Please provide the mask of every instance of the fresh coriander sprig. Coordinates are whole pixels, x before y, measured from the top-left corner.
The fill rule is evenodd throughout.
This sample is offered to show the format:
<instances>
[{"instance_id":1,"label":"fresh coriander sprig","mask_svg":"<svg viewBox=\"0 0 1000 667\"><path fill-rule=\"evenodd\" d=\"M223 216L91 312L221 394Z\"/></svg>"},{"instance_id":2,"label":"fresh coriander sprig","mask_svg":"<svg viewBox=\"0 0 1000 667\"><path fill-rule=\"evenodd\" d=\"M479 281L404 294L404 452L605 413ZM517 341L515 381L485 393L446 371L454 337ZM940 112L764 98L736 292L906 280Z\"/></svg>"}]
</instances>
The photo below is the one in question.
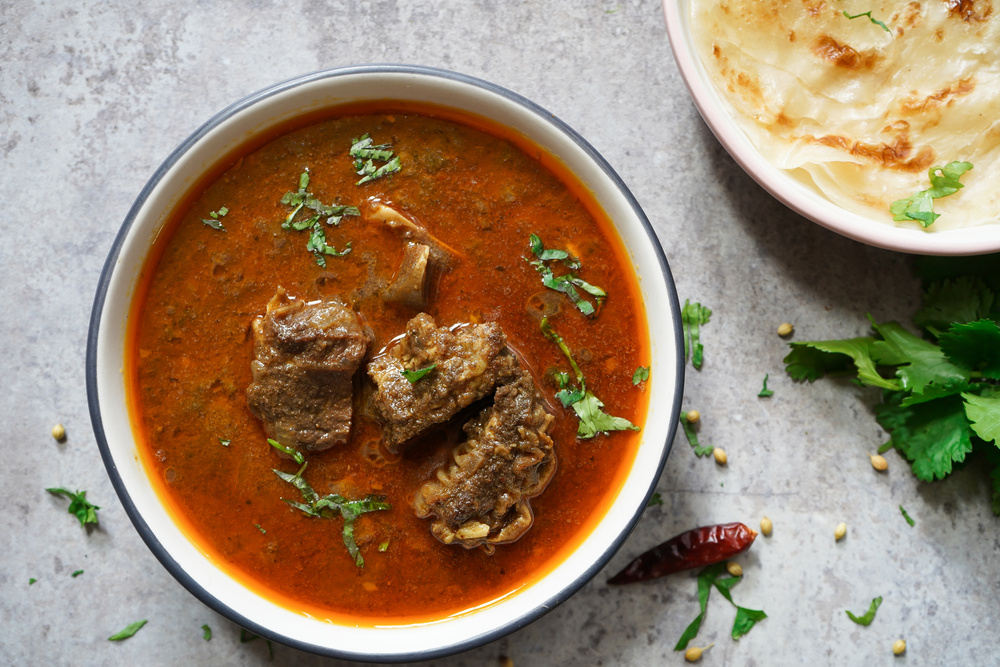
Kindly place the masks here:
<instances>
[{"instance_id":1,"label":"fresh coriander sprig","mask_svg":"<svg viewBox=\"0 0 1000 667\"><path fill-rule=\"evenodd\" d=\"M55 495L60 495L67 498L71 501L67 511L71 514L75 515L82 527L88 524L98 524L98 520L96 512L101 507L91 504L86 498L86 491L82 491L72 492L64 488L47 488L46 490Z\"/></svg>"},{"instance_id":2,"label":"fresh coriander sprig","mask_svg":"<svg viewBox=\"0 0 1000 667\"><path fill-rule=\"evenodd\" d=\"M604 403L586 388L586 381L583 374L564 339L553 329L547 318L543 317L540 324L542 332L546 337L555 342L569 362L579 386L572 387L570 375L559 372L554 376L561 389L555 395L565 407L572 407L579 419L577 438L588 439L602 432L628 430L639 431L639 428L626 419L610 415L603 411Z\"/></svg>"},{"instance_id":3,"label":"fresh coriander sprig","mask_svg":"<svg viewBox=\"0 0 1000 667\"><path fill-rule=\"evenodd\" d=\"M708 323L712 314L711 310L696 302L692 303L687 299L681 313L685 351L685 361L690 357L694 367L700 370L703 362L703 346L700 340L700 326Z\"/></svg>"},{"instance_id":4,"label":"fresh coriander sprig","mask_svg":"<svg viewBox=\"0 0 1000 667\"><path fill-rule=\"evenodd\" d=\"M931 225L941 215L934 212L932 200L951 195L965 186L958 180L966 172L974 168L970 162L953 161L943 166L936 166L931 168L928 173L931 187L906 198L894 201L890 206L894 221L916 220L925 228Z\"/></svg>"},{"instance_id":5,"label":"fresh coriander sprig","mask_svg":"<svg viewBox=\"0 0 1000 667\"><path fill-rule=\"evenodd\" d=\"M697 457L710 456L714 450L714 446L701 446L693 424L700 420L690 418L689 415L693 415L700 414L695 411L680 413L680 422L685 436Z\"/></svg>"},{"instance_id":6,"label":"fresh coriander sprig","mask_svg":"<svg viewBox=\"0 0 1000 667\"><path fill-rule=\"evenodd\" d=\"M578 277L574 272L582 267L580 261L566 251L557 249L546 249L538 236L532 233L529 237L529 247L537 259L533 260L524 259L541 274L543 285L558 292L565 294L580 312L588 316L595 316L608 295L606 291ZM561 261L570 272L556 276L548 262ZM577 289L578 288L593 298L594 304L582 297Z\"/></svg>"},{"instance_id":7,"label":"fresh coriander sprig","mask_svg":"<svg viewBox=\"0 0 1000 667\"><path fill-rule=\"evenodd\" d=\"M210 218L204 219L203 217L202 222L206 225L214 229L222 231L227 231L220 220L227 215L229 211L227 207L224 206L215 211L209 213Z\"/></svg>"},{"instance_id":8,"label":"fresh coriander sprig","mask_svg":"<svg viewBox=\"0 0 1000 667\"><path fill-rule=\"evenodd\" d=\"M707 610L707 604L710 592L713 587L721 593L737 610L731 633L732 638L737 640L751 630L757 622L767 618L766 613L760 610L755 610L742 607L736 604L732 597L731 590L743 577L727 576L726 562L721 562L706 568L699 572L697 580L700 611L699 615L692 621L682 634L674 650L679 651L686 649L690 641L696 637Z\"/></svg>"},{"instance_id":9,"label":"fresh coriander sprig","mask_svg":"<svg viewBox=\"0 0 1000 667\"><path fill-rule=\"evenodd\" d=\"M851 20L862 17L868 17L871 23L880 26L885 32L891 32L887 25L883 22L874 18L872 15L872 10L854 15L850 15L846 10L842 12L845 17Z\"/></svg>"}]
</instances>

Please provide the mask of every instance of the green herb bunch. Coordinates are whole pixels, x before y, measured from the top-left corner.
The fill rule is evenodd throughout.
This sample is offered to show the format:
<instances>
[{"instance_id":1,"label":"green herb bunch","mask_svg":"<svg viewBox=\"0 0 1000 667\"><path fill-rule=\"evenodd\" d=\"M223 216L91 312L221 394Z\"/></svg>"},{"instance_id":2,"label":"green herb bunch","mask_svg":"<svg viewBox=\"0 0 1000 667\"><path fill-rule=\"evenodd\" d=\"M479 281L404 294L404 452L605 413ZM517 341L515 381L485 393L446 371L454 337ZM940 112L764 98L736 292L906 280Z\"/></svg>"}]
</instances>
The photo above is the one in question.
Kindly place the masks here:
<instances>
[{"instance_id":1,"label":"green herb bunch","mask_svg":"<svg viewBox=\"0 0 1000 667\"><path fill-rule=\"evenodd\" d=\"M849 339L791 343L791 351L785 358L786 370L793 379L813 381L827 374L852 375L859 384L881 389L883 402L875 407L876 420L891 436L879 452L895 448L911 462L914 475L927 482L945 478L971 454L981 457L990 470L993 512L1000 516L1000 338L1000 255L973 258L922 258L917 265L925 286L923 305L912 318L921 335L916 335L896 322L876 323L872 317L873 335Z\"/></svg>"}]
</instances>

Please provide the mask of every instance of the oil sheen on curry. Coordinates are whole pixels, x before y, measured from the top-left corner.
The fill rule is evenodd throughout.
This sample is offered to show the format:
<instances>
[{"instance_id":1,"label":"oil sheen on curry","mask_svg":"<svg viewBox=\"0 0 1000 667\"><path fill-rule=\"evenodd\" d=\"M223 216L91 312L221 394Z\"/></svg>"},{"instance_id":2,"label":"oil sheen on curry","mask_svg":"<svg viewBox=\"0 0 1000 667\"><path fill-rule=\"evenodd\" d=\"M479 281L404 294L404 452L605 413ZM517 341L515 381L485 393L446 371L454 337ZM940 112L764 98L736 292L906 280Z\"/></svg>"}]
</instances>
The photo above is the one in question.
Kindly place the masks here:
<instances>
[{"instance_id":1,"label":"oil sheen on curry","mask_svg":"<svg viewBox=\"0 0 1000 667\"><path fill-rule=\"evenodd\" d=\"M556 566L604 514L632 462L647 407L644 382L634 372L649 365L648 337L635 277L617 237L586 189L546 154L508 132L439 108L380 106L339 111L245 149L181 205L145 267L133 308L128 369L135 427L145 463L168 507L193 541L231 574L281 605L321 618L376 624L441 619L507 595Z\"/></svg>"}]
</instances>

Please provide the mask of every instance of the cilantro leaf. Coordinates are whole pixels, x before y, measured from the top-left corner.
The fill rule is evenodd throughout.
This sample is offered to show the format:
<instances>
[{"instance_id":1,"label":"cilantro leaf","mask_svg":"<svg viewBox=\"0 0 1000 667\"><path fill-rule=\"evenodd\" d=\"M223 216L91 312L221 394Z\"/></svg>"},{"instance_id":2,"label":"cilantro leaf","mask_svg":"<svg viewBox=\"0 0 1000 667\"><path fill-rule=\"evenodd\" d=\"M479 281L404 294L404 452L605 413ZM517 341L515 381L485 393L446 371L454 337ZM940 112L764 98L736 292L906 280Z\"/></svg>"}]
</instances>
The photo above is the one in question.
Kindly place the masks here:
<instances>
[{"instance_id":1,"label":"cilantro leaf","mask_svg":"<svg viewBox=\"0 0 1000 667\"><path fill-rule=\"evenodd\" d=\"M904 519L905 519L909 526L913 527L915 524L915 522L910 516L902 505L899 505L899 508Z\"/></svg>"},{"instance_id":2,"label":"cilantro leaf","mask_svg":"<svg viewBox=\"0 0 1000 667\"><path fill-rule=\"evenodd\" d=\"M363 176L355 185L361 185L400 171L401 167L400 157L393 155L392 145L388 144L374 144L369 134L365 133L360 139L352 139L352 145L348 153L354 160L354 167L357 174ZM374 161L384 162L386 163L376 168Z\"/></svg>"},{"instance_id":3,"label":"cilantro leaf","mask_svg":"<svg viewBox=\"0 0 1000 667\"><path fill-rule=\"evenodd\" d=\"M887 32L891 32L885 23L872 17L872 12L870 11L864 13L860 13L856 15L851 15L846 11L842 11L843 15L849 19L854 19L859 18L863 16L867 16L873 25L874 24L880 26L883 30Z\"/></svg>"},{"instance_id":4,"label":"cilantro leaf","mask_svg":"<svg viewBox=\"0 0 1000 667\"><path fill-rule=\"evenodd\" d=\"M737 611L732 630L731 635L734 640L738 639L749 632L754 627L757 622L767 618L767 614L761 610L755 610L737 606Z\"/></svg>"},{"instance_id":5,"label":"cilantro leaf","mask_svg":"<svg viewBox=\"0 0 1000 667\"><path fill-rule=\"evenodd\" d=\"M971 425L971 429L984 441L997 443L1000 447L1000 433L1000 393L993 392L982 395L972 393L962 393L965 404L965 413Z\"/></svg>"},{"instance_id":6,"label":"cilantro leaf","mask_svg":"<svg viewBox=\"0 0 1000 667\"><path fill-rule=\"evenodd\" d=\"M882 602L883 598L880 596L873 599L868 610L864 615L859 617L848 610L846 612L847 616L858 625L869 626L874 619L877 611Z\"/></svg>"},{"instance_id":7,"label":"cilantro leaf","mask_svg":"<svg viewBox=\"0 0 1000 667\"><path fill-rule=\"evenodd\" d=\"M210 641L212 638L212 631L209 625L204 624L200 627L203 631L203 639L206 641Z\"/></svg>"},{"instance_id":8,"label":"cilantro leaf","mask_svg":"<svg viewBox=\"0 0 1000 667\"><path fill-rule=\"evenodd\" d=\"M538 259L534 261L524 258L542 277L543 286L566 295L577 309L586 316L594 316L607 297L607 292L601 288L593 285L575 275L572 271L581 268L580 261L573 257L567 252L562 250L546 249L540 238L535 234L530 234L529 239L529 248ZM556 276L547 261L562 261L571 272ZM577 286L595 299L593 305L579 294Z\"/></svg>"},{"instance_id":9,"label":"cilantro leaf","mask_svg":"<svg viewBox=\"0 0 1000 667\"><path fill-rule=\"evenodd\" d=\"M690 641L697 636L707 608L707 603L713 582L725 571L725 561L706 568L699 573L697 579L698 600L701 611L685 630L674 648L675 651L681 651L686 649Z\"/></svg>"},{"instance_id":10,"label":"cilantro leaf","mask_svg":"<svg viewBox=\"0 0 1000 667\"><path fill-rule=\"evenodd\" d=\"M82 570L77 570L72 573L71 576L72 578L76 578L84 573L84 570L80 569Z\"/></svg>"},{"instance_id":11,"label":"cilantro leaf","mask_svg":"<svg viewBox=\"0 0 1000 667\"><path fill-rule=\"evenodd\" d=\"M945 280L933 283L925 290L923 307L914 315L913 323L922 328L937 331L947 330L953 323L966 323L985 318L990 314L995 303L995 295L982 279L972 276L962 276L954 280Z\"/></svg>"},{"instance_id":12,"label":"cilantro leaf","mask_svg":"<svg viewBox=\"0 0 1000 667\"><path fill-rule=\"evenodd\" d=\"M649 374L650 370L649 367L640 366L634 371L632 378L632 382L634 386L640 384L640 383L649 379Z\"/></svg>"},{"instance_id":13,"label":"cilantro leaf","mask_svg":"<svg viewBox=\"0 0 1000 667\"><path fill-rule=\"evenodd\" d=\"M229 211L227 207L223 206L217 211L213 211L209 213L210 218L204 219L203 217L202 222L206 225L214 229L222 231L227 231L222 224L219 218L225 217Z\"/></svg>"},{"instance_id":14,"label":"cilantro leaf","mask_svg":"<svg viewBox=\"0 0 1000 667\"><path fill-rule=\"evenodd\" d=\"M434 363L424 368L411 370L409 369L402 369L401 372L404 378L408 380L410 384L414 384L435 369L437 364Z\"/></svg>"},{"instance_id":15,"label":"cilantro leaf","mask_svg":"<svg viewBox=\"0 0 1000 667\"><path fill-rule=\"evenodd\" d=\"M592 392L586 391L580 400L572 404L572 407L580 419L577 436L584 439L592 438L598 433L602 432L628 430L639 431L639 428L626 419L606 414L602 409L604 405Z\"/></svg>"},{"instance_id":16,"label":"cilantro leaf","mask_svg":"<svg viewBox=\"0 0 1000 667\"><path fill-rule=\"evenodd\" d=\"M902 382L902 388L917 393L923 393L927 385L932 384L944 387L967 383L969 377L968 373L949 361L940 347L917 337L894 322L879 325L872 323L875 329L884 339L871 344L871 355L880 362L898 365L896 373Z\"/></svg>"},{"instance_id":17,"label":"cilantro leaf","mask_svg":"<svg viewBox=\"0 0 1000 667\"><path fill-rule=\"evenodd\" d=\"M774 392L768 389L767 382L770 374L765 374L765 378L763 380L762 388L758 394L758 397L768 397L772 396Z\"/></svg>"},{"instance_id":18,"label":"cilantro leaf","mask_svg":"<svg viewBox=\"0 0 1000 667\"><path fill-rule=\"evenodd\" d=\"M681 412L680 419L681 426L686 438L693 449L695 454L700 457L712 454L714 446L700 446L697 435L693 425L687 419L687 412Z\"/></svg>"},{"instance_id":19,"label":"cilantro leaf","mask_svg":"<svg viewBox=\"0 0 1000 667\"><path fill-rule=\"evenodd\" d=\"M928 174L931 184L930 188L920 191L908 198L894 201L890 206L894 221L901 221L912 220L919 221L924 228L930 226L940 215L933 211L933 199L951 195L964 186L959 180L962 174L974 167L970 162L953 161L944 166L937 166L930 168ZM869 11L867 15L871 18ZM862 16L867 14L858 14Z\"/></svg>"},{"instance_id":20,"label":"cilantro leaf","mask_svg":"<svg viewBox=\"0 0 1000 667\"><path fill-rule=\"evenodd\" d=\"M60 495L67 498L71 501L68 508L68 513L75 515L82 526L89 524L98 524L98 520L96 512L101 507L91 504L86 498L86 491L82 491L72 492L64 488L47 488L46 490L55 495Z\"/></svg>"},{"instance_id":21,"label":"cilantro leaf","mask_svg":"<svg viewBox=\"0 0 1000 667\"><path fill-rule=\"evenodd\" d=\"M833 369L842 368L843 360L828 359L823 355L796 353L796 349L811 348L829 355L845 355L854 361L858 374L858 378L863 384L898 391L901 387L901 381L880 377L873 356L872 344L876 341L869 336L849 339L837 340L796 342L790 344L792 351L785 359L786 371L795 379L806 379L812 381Z\"/></svg>"},{"instance_id":22,"label":"cilantro leaf","mask_svg":"<svg viewBox=\"0 0 1000 667\"><path fill-rule=\"evenodd\" d=\"M306 503L301 503L284 499L286 503L311 517L330 519L339 514L343 521L342 540L356 566L360 568L364 568L364 561L354 537L354 525L357 518L366 513L392 509L384 497L371 494L362 499L349 500L338 494L329 494L321 498L301 476L304 466L296 475L273 470L278 477L287 482L291 483L299 489Z\"/></svg>"},{"instance_id":23,"label":"cilantro leaf","mask_svg":"<svg viewBox=\"0 0 1000 667\"><path fill-rule=\"evenodd\" d=\"M284 205L294 207L281 224L282 228L298 231L311 230L305 247L312 253L317 264L322 267L326 266L325 255L341 257L351 252L351 244L347 243L344 251L337 251L335 247L327 244L322 222L323 216L327 225L339 225L345 215L360 216L360 211L356 206L338 205L325 205L307 190L311 179L309 173L306 169L299 177L299 188L297 192L286 192L279 201ZM296 221L296 217L303 207L314 211L315 215Z\"/></svg>"},{"instance_id":24,"label":"cilantro leaf","mask_svg":"<svg viewBox=\"0 0 1000 667\"><path fill-rule=\"evenodd\" d=\"M658 492L654 492L650 498L647 503L647 507L658 506L663 506L663 501L661 496Z\"/></svg>"},{"instance_id":25,"label":"cilantro leaf","mask_svg":"<svg viewBox=\"0 0 1000 667\"><path fill-rule=\"evenodd\" d=\"M703 346L700 341L700 326L708 323L712 314L711 310L698 303L692 303L686 299L681 315L685 348L685 361L690 357L694 368L700 369L703 363Z\"/></svg>"},{"instance_id":26,"label":"cilantro leaf","mask_svg":"<svg viewBox=\"0 0 1000 667\"><path fill-rule=\"evenodd\" d=\"M990 319L983 319L969 323L956 323L938 337L943 353L958 365L980 374L984 377L995 380L1000 379L1000 325Z\"/></svg>"},{"instance_id":27,"label":"cilantro leaf","mask_svg":"<svg viewBox=\"0 0 1000 667\"><path fill-rule=\"evenodd\" d=\"M812 382L827 375L838 375L846 373L854 369L849 357L845 355L829 353L807 344L791 344L791 349L788 355L783 360L786 365L786 372L792 379L798 382L805 381Z\"/></svg>"},{"instance_id":28,"label":"cilantro leaf","mask_svg":"<svg viewBox=\"0 0 1000 667\"><path fill-rule=\"evenodd\" d=\"M898 395L875 408L877 421L891 434L893 446L907 457L912 463L912 470L919 479L926 481L943 478L952 472L953 463L964 461L967 454L972 451L972 430L966 416L962 399L958 396L950 396L929 401L918 406L901 406Z\"/></svg>"},{"instance_id":29,"label":"cilantro leaf","mask_svg":"<svg viewBox=\"0 0 1000 667\"><path fill-rule=\"evenodd\" d=\"M303 464L305 460L302 454L294 448L283 444L273 439L269 438L266 440L270 446L279 451L291 457L297 464Z\"/></svg>"},{"instance_id":30,"label":"cilantro leaf","mask_svg":"<svg viewBox=\"0 0 1000 667\"><path fill-rule=\"evenodd\" d=\"M107 638L110 641L120 641L134 636L138 630L144 626L147 622L147 620L142 620L130 624L120 631Z\"/></svg>"},{"instance_id":31,"label":"cilantro leaf","mask_svg":"<svg viewBox=\"0 0 1000 667\"><path fill-rule=\"evenodd\" d=\"M1000 517L1000 450L994 449L988 450L987 459L993 466L990 477L992 489L992 509L995 515Z\"/></svg>"}]
</instances>

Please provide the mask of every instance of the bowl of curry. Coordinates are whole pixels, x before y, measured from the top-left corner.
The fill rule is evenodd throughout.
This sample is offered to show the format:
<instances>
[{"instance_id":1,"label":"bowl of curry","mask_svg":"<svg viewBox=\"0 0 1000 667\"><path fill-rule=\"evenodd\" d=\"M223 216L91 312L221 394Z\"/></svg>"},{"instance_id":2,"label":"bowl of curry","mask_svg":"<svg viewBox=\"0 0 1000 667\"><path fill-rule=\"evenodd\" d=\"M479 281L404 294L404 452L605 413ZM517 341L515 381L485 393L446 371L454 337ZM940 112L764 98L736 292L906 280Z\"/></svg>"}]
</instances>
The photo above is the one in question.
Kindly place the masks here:
<instances>
[{"instance_id":1,"label":"bowl of curry","mask_svg":"<svg viewBox=\"0 0 1000 667\"><path fill-rule=\"evenodd\" d=\"M538 106L503 88L464 75L422 67L386 65L331 69L275 85L223 109L174 151L146 184L122 225L100 279L88 340L87 385L93 423L103 459L121 501L142 538L168 571L201 601L253 633L314 653L357 660L399 661L433 657L470 648L526 625L569 597L603 567L627 537L656 485L672 441L682 395L683 363L678 302L662 249L640 206L607 162L577 133Z\"/></svg>"}]
</instances>

